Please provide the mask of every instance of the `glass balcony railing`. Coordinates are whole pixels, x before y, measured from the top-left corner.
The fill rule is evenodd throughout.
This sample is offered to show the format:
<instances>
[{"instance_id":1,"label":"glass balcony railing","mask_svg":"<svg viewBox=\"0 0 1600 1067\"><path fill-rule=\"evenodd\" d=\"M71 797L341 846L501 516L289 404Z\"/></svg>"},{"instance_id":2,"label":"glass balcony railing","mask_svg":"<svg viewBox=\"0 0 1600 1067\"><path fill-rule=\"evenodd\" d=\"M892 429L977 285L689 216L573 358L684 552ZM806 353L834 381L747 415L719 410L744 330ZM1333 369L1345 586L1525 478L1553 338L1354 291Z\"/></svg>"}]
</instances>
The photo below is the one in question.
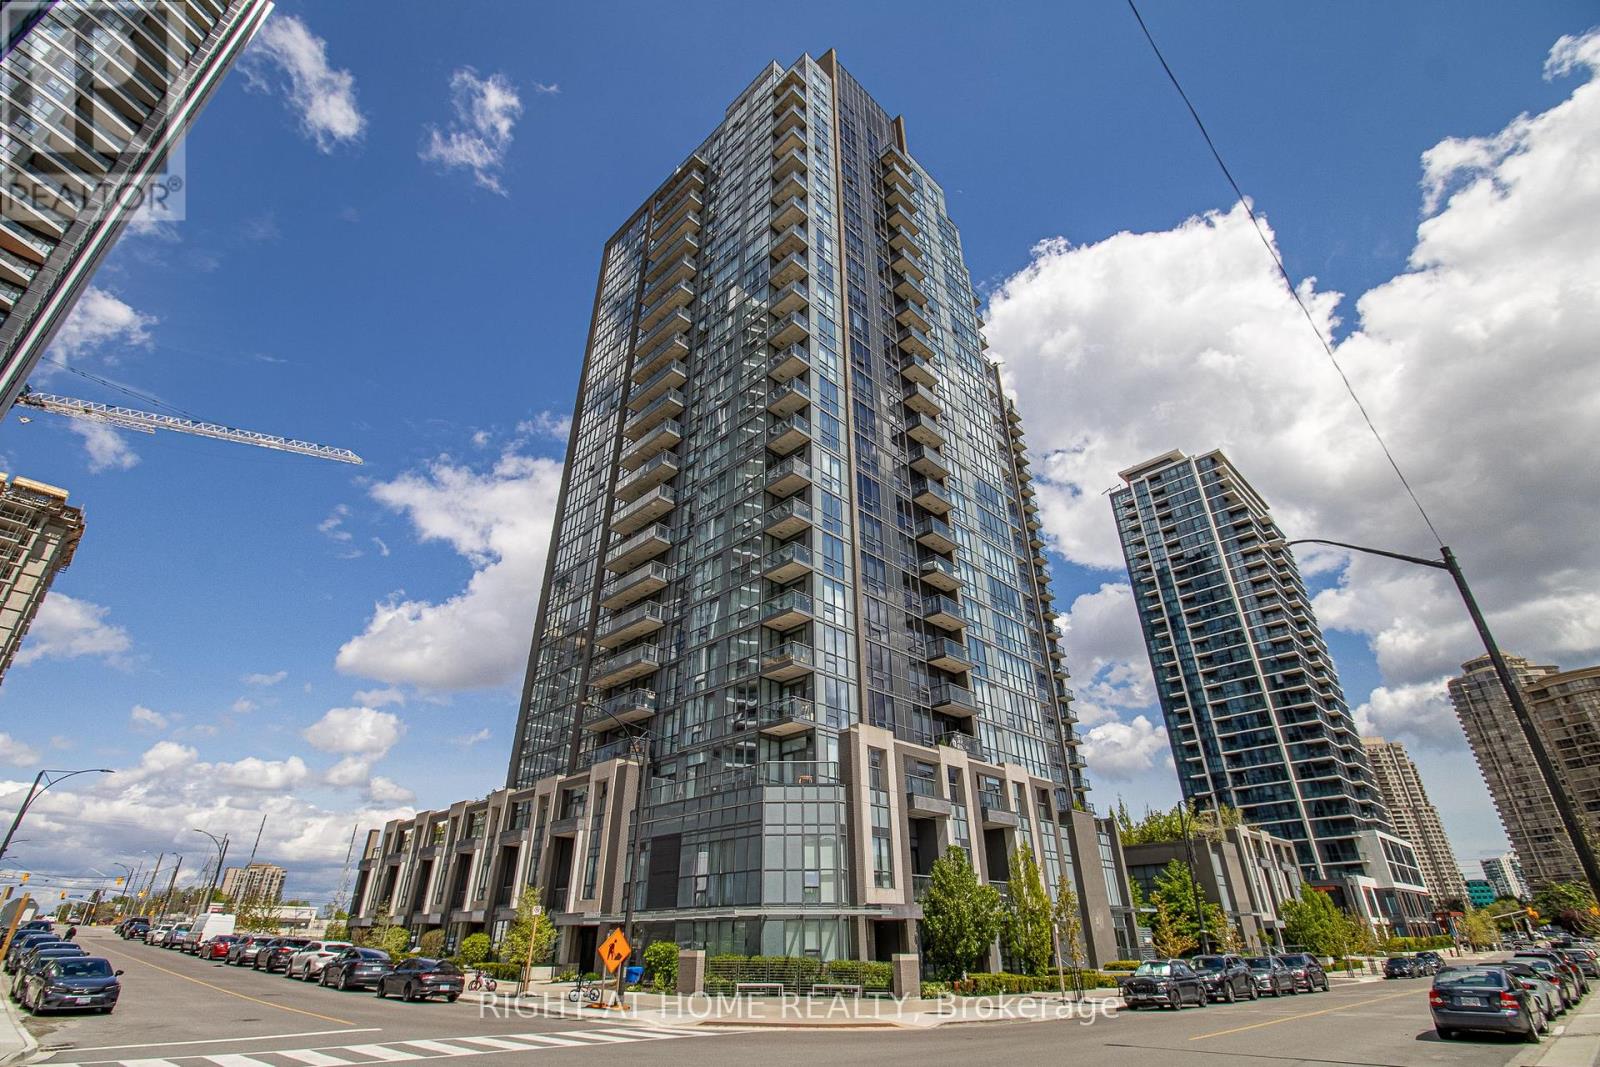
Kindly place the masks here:
<instances>
[{"instance_id":1,"label":"glass balcony railing","mask_svg":"<svg viewBox=\"0 0 1600 1067\"><path fill-rule=\"evenodd\" d=\"M809 529L813 523L813 510L807 501L797 498L787 500L768 509L765 518L765 532L775 537L784 538L792 537Z\"/></svg>"}]
</instances>

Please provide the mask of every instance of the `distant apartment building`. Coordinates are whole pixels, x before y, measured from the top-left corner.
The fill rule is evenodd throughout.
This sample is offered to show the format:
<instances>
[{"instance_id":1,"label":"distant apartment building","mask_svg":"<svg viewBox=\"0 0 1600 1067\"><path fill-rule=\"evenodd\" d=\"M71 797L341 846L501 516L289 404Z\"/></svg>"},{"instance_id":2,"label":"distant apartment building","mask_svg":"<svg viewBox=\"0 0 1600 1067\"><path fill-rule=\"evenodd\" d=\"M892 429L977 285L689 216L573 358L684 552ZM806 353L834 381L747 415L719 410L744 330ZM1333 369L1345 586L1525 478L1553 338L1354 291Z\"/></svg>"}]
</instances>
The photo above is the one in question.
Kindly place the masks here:
<instances>
[{"instance_id":1,"label":"distant apartment building","mask_svg":"<svg viewBox=\"0 0 1600 1067\"><path fill-rule=\"evenodd\" d=\"M67 504L68 491L28 479L0 474L0 680L5 676L57 573L70 565L85 528L82 509Z\"/></svg>"},{"instance_id":2,"label":"distant apartment building","mask_svg":"<svg viewBox=\"0 0 1600 1067\"><path fill-rule=\"evenodd\" d=\"M1482 879L1464 879L1467 892L1467 903L1473 908L1482 908L1487 906L1500 896L1488 880Z\"/></svg>"},{"instance_id":3,"label":"distant apartment building","mask_svg":"<svg viewBox=\"0 0 1600 1067\"><path fill-rule=\"evenodd\" d=\"M1515 853L1506 853L1499 856L1486 858L1479 861L1485 881L1493 888L1496 898L1514 898L1520 900L1530 899L1532 895L1523 876L1521 865Z\"/></svg>"},{"instance_id":4,"label":"distant apartment building","mask_svg":"<svg viewBox=\"0 0 1600 1067\"><path fill-rule=\"evenodd\" d=\"M1248 826L1228 828L1214 833L1195 832L1187 843L1183 839L1122 846L1129 880L1140 887L1147 900L1163 870L1174 860L1190 868L1207 901L1218 904L1249 950L1285 950L1283 904L1299 896L1302 879L1293 843Z\"/></svg>"},{"instance_id":5,"label":"distant apartment building","mask_svg":"<svg viewBox=\"0 0 1600 1067\"><path fill-rule=\"evenodd\" d=\"M1436 906L1443 907L1454 901L1466 899L1466 886L1437 810L1429 799L1416 766L1401 742L1368 737L1363 743L1396 833L1411 844L1416 853L1425 884Z\"/></svg>"},{"instance_id":6,"label":"distant apartment building","mask_svg":"<svg viewBox=\"0 0 1600 1067\"><path fill-rule=\"evenodd\" d=\"M1447 683L1450 697L1525 878L1525 890L1535 891L1549 883L1585 880L1577 856L1487 654L1463 663L1463 674ZM1507 664L1520 687L1538 733L1557 766L1577 810L1587 815L1589 832L1600 836L1600 746L1596 740L1600 721L1600 668L1563 672L1554 665L1536 665L1517 655L1506 655Z\"/></svg>"},{"instance_id":7,"label":"distant apartment building","mask_svg":"<svg viewBox=\"0 0 1600 1067\"><path fill-rule=\"evenodd\" d=\"M126 223L138 210L178 196L182 175L166 179L162 167L225 73L274 7L268 0L12 0L0 6L0 156L6 177L0 193L0 416L11 407L47 347Z\"/></svg>"},{"instance_id":8,"label":"distant apartment building","mask_svg":"<svg viewBox=\"0 0 1600 1067\"><path fill-rule=\"evenodd\" d=\"M245 867L232 867L224 869L220 890L231 901L276 902L281 899L287 873L284 867L266 863L253 863Z\"/></svg>"}]
</instances>

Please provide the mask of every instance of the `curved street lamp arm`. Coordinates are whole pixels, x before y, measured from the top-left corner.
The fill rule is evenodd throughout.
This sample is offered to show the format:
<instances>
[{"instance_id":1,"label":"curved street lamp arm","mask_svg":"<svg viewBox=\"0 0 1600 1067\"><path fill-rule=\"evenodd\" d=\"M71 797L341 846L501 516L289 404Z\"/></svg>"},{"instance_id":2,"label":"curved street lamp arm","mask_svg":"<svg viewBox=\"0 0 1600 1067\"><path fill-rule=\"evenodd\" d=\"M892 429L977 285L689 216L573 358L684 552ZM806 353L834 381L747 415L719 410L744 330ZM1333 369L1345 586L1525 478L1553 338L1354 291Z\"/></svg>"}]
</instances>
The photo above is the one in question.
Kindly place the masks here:
<instances>
[{"instance_id":1,"label":"curved street lamp arm","mask_svg":"<svg viewBox=\"0 0 1600 1067\"><path fill-rule=\"evenodd\" d=\"M1450 570L1449 566L1441 561L1337 541L1317 538L1299 538L1282 542L1286 546L1309 543L1338 547L1353 551L1394 559L1413 564L1443 570Z\"/></svg>"}]
</instances>

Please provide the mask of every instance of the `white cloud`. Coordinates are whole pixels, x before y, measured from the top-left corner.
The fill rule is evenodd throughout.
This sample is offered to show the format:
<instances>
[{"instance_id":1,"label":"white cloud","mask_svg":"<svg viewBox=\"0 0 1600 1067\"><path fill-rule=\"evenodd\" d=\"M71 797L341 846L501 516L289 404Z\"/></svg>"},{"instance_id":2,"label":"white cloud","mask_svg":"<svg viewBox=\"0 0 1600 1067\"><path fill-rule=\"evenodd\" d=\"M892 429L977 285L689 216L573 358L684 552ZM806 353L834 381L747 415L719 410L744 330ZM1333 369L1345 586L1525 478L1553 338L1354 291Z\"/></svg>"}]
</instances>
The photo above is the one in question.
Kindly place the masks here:
<instances>
[{"instance_id":1,"label":"white cloud","mask_svg":"<svg viewBox=\"0 0 1600 1067\"><path fill-rule=\"evenodd\" d=\"M406 697L403 691L395 687L382 688L356 691L353 695L353 699L360 705L368 707L379 708L391 705L405 705Z\"/></svg>"},{"instance_id":2,"label":"white cloud","mask_svg":"<svg viewBox=\"0 0 1600 1067\"><path fill-rule=\"evenodd\" d=\"M382 805L411 804L415 799L415 794L387 777L381 776L373 776L368 784L368 796L373 804Z\"/></svg>"},{"instance_id":3,"label":"white cloud","mask_svg":"<svg viewBox=\"0 0 1600 1067\"><path fill-rule=\"evenodd\" d=\"M160 322L156 317L140 312L106 290L91 285L81 296L49 347L49 356L67 362L89 355L101 355L109 362L116 362L120 354L112 348L149 347L153 339L149 330Z\"/></svg>"},{"instance_id":4,"label":"white cloud","mask_svg":"<svg viewBox=\"0 0 1600 1067\"><path fill-rule=\"evenodd\" d=\"M8 733L0 732L0 763L15 766L30 766L39 762L41 755L37 749L13 737Z\"/></svg>"},{"instance_id":5,"label":"white cloud","mask_svg":"<svg viewBox=\"0 0 1600 1067\"><path fill-rule=\"evenodd\" d=\"M1447 693L1447 676L1430 681L1393 687L1381 686L1374 689L1365 702L1355 708L1353 715L1363 736L1403 740L1417 747L1443 751L1460 750L1465 743L1464 735Z\"/></svg>"},{"instance_id":6,"label":"white cloud","mask_svg":"<svg viewBox=\"0 0 1600 1067\"><path fill-rule=\"evenodd\" d=\"M516 426L517 434L528 437L549 439L565 444L569 439L572 421L571 414L542 409L529 419L520 421Z\"/></svg>"},{"instance_id":7,"label":"white cloud","mask_svg":"<svg viewBox=\"0 0 1600 1067\"><path fill-rule=\"evenodd\" d=\"M292 789L306 782L310 773L303 760L296 755L284 760L265 760L255 757L248 757L232 763L217 763L209 769L220 783L237 788L277 793Z\"/></svg>"},{"instance_id":8,"label":"white cloud","mask_svg":"<svg viewBox=\"0 0 1600 1067\"><path fill-rule=\"evenodd\" d=\"M131 638L123 627L105 622L111 609L58 592L51 592L44 599L15 659L17 665L26 665L45 659L69 659L84 656L100 657L113 665L123 665L123 655L131 648Z\"/></svg>"},{"instance_id":9,"label":"white cloud","mask_svg":"<svg viewBox=\"0 0 1600 1067\"><path fill-rule=\"evenodd\" d=\"M140 730L162 731L166 729L171 722L168 717L143 705L136 705L131 709L129 718L133 729Z\"/></svg>"},{"instance_id":10,"label":"white cloud","mask_svg":"<svg viewBox=\"0 0 1600 1067\"><path fill-rule=\"evenodd\" d=\"M392 685L407 684L430 690L460 690L505 684L521 674L532 631L562 469L558 462L507 452L486 472L442 457L423 469L374 486L371 493L378 502L407 515L421 541L444 541L471 564L474 571L464 590L441 602L407 599L402 592L377 605L364 631L340 648L336 661L339 670Z\"/></svg>"},{"instance_id":11,"label":"white cloud","mask_svg":"<svg viewBox=\"0 0 1600 1067\"><path fill-rule=\"evenodd\" d=\"M513 128L523 109L516 87L502 74L496 73L481 79L472 67L462 67L453 72L450 83L451 103L455 118L444 132L429 126L427 139L420 153L423 160L442 164L446 168L464 167L472 170L477 185L503 195L507 193L501 182L501 173L512 138Z\"/></svg>"},{"instance_id":12,"label":"white cloud","mask_svg":"<svg viewBox=\"0 0 1600 1067\"><path fill-rule=\"evenodd\" d=\"M1127 779L1158 765L1163 759L1170 766L1171 759L1165 730L1141 714L1127 722L1111 721L1094 726L1084 734L1083 747L1085 761L1093 774L1110 779Z\"/></svg>"},{"instance_id":13,"label":"white cloud","mask_svg":"<svg viewBox=\"0 0 1600 1067\"><path fill-rule=\"evenodd\" d=\"M343 503L335 506L327 517L318 524L317 530L336 542L347 543L352 539L352 535L349 531L342 528L345 521L350 516L350 508Z\"/></svg>"},{"instance_id":14,"label":"white cloud","mask_svg":"<svg viewBox=\"0 0 1600 1067\"><path fill-rule=\"evenodd\" d=\"M254 701L248 698L240 697L231 705L231 711L237 714L248 714L256 710L259 705Z\"/></svg>"},{"instance_id":15,"label":"white cloud","mask_svg":"<svg viewBox=\"0 0 1600 1067\"><path fill-rule=\"evenodd\" d=\"M385 541L378 537L372 536L371 541L378 551L381 557L388 557L391 551Z\"/></svg>"},{"instance_id":16,"label":"white cloud","mask_svg":"<svg viewBox=\"0 0 1600 1067\"><path fill-rule=\"evenodd\" d=\"M334 68L328 61L326 41L314 34L299 17L279 14L272 17L258 33L242 67L250 87L261 91L280 90L293 111L297 114L302 132L324 153L330 153L338 146L360 140L367 122L357 103L354 77L348 70Z\"/></svg>"},{"instance_id":17,"label":"white cloud","mask_svg":"<svg viewBox=\"0 0 1600 1067\"><path fill-rule=\"evenodd\" d=\"M341 759L325 772L324 780L327 784L337 787L347 787L362 786L369 780L372 760L352 754Z\"/></svg>"},{"instance_id":18,"label":"white cloud","mask_svg":"<svg viewBox=\"0 0 1600 1067\"><path fill-rule=\"evenodd\" d=\"M331 708L322 718L301 732L308 743L321 751L362 755L375 760L387 753L405 732L405 726L395 714L366 707Z\"/></svg>"},{"instance_id":19,"label":"white cloud","mask_svg":"<svg viewBox=\"0 0 1600 1067\"><path fill-rule=\"evenodd\" d=\"M1584 76L1566 101L1487 136L1444 141L1424 155L1421 189L1425 209L1407 271L1359 297L1356 328L1339 346L1338 355L1442 531L1459 553L1503 645L1542 660L1578 665L1600 657L1600 540L1593 538L1592 456L1600 452L1600 380L1592 371L1600 322L1600 168L1578 164L1600 156L1600 32L1558 43L1548 73ZM988 312L988 335L1024 413L1052 547L1087 567L1121 571L1123 563L1105 490L1118 484L1117 471L1176 447L1194 454L1221 446L1269 501L1289 536L1320 536L1427 554L1428 536L1281 283L1241 207L1152 233L1123 233L1077 248L1061 240L1040 243L1027 267L999 287ZM1332 553L1311 562L1336 572L1338 586L1315 601L1323 626L1365 634L1377 655L1385 689L1368 708L1374 723L1399 699L1413 700L1481 648L1445 576L1390 561ZM1299 288L1323 331L1332 333L1340 297L1306 279ZM1434 720L1417 736L1440 736Z\"/></svg>"},{"instance_id":20,"label":"white cloud","mask_svg":"<svg viewBox=\"0 0 1600 1067\"><path fill-rule=\"evenodd\" d=\"M82 438L90 472L98 474L110 470L126 471L137 465L141 460L117 429L106 423L74 419L69 425L70 429Z\"/></svg>"},{"instance_id":21,"label":"white cloud","mask_svg":"<svg viewBox=\"0 0 1600 1067\"><path fill-rule=\"evenodd\" d=\"M287 670L280 670L275 672L265 673L249 673L243 676L241 680L248 685L267 687L274 686L285 680L288 675Z\"/></svg>"},{"instance_id":22,"label":"white cloud","mask_svg":"<svg viewBox=\"0 0 1600 1067\"><path fill-rule=\"evenodd\" d=\"M1078 596L1062 621L1069 666L1073 670L1074 712L1085 726L1116 718L1120 709L1148 707L1157 697L1129 585L1125 583L1104 583L1096 592Z\"/></svg>"},{"instance_id":23,"label":"white cloud","mask_svg":"<svg viewBox=\"0 0 1600 1067\"><path fill-rule=\"evenodd\" d=\"M484 727L475 732L451 738L451 743L462 748L468 748L488 740L492 735L488 728Z\"/></svg>"}]
</instances>

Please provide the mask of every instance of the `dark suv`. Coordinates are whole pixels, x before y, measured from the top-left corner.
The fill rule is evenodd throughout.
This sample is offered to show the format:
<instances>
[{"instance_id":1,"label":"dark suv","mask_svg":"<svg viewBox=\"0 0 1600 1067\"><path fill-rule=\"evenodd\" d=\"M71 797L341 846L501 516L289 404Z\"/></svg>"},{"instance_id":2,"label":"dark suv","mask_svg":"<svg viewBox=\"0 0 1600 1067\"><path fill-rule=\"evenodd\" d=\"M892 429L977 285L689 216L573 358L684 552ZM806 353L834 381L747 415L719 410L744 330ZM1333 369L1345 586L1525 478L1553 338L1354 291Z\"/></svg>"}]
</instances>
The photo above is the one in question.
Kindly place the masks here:
<instances>
[{"instance_id":1,"label":"dark suv","mask_svg":"<svg viewBox=\"0 0 1600 1067\"><path fill-rule=\"evenodd\" d=\"M1249 967L1241 957L1233 954L1218 955L1202 955L1191 958L1188 962L1201 978L1210 1000L1232 1003L1239 999L1256 1000L1259 995Z\"/></svg>"},{"instance_id":2,"label":"dark suv","mask_svg":"<svg viewBox=\"0 0 1600 1067\"><path fill-rule=\"evenodd\" d=\"M286 969L290 958L294 953L309 943L310 938L290 937L277 938L270 942L257 954L254 965L256 969L272 973Z\"/></svg>"},{"instance_id":3,"label":"dark suv","mask_svg":"<svg viewBox=\"0 0 1600 1067\"><path fill-rule=\"evenodd\" d=\"M1287 953L1280 957L1291 972L1297 989L1302 989L1307 992L1328 991L1329 981L1326 972L1316 957L1309 953Z\"/></svg>"}]
</instances>

